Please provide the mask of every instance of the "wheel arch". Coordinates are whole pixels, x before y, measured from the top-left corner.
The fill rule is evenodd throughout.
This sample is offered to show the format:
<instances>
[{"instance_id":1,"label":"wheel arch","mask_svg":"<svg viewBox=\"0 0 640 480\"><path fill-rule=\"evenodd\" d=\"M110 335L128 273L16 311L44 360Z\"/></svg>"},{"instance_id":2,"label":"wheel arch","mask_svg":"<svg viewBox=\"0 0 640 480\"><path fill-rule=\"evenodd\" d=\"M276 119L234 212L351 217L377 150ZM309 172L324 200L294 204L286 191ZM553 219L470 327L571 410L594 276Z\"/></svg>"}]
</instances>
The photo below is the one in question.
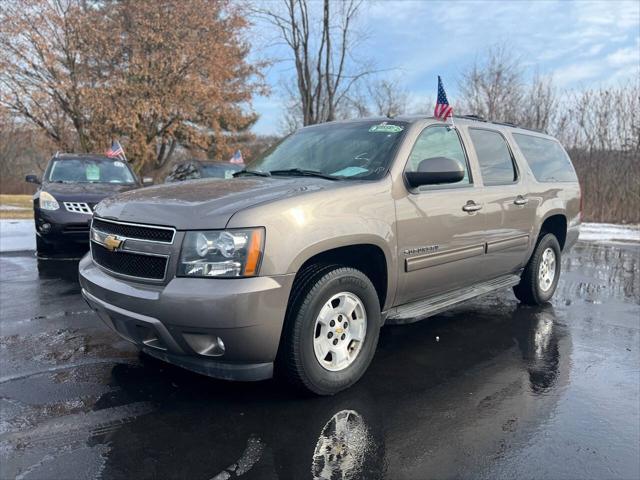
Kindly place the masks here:
<instances>
[{"instance_id":1,"label":"wheel arch","mask_svg":"<svg viewBox=\"0 0 640 480\"><path fill-rule=\"evenodd\" d=\"M537 241L547 233L551 233L556 236L561 249L563 250L566 243L567 235L567 216L562 212L550 212L544 219L541 225L538 236Z\"/></svg>"},{"instance_id":2,"label":"wheel arch","mask_svg":"<svg viewBox=\"0 0 640 480\"><path fill-rule=\"evenodd\" d=\"M390 297L393 293L394 284L391 273L395 271L392 267L388 252L378 242L364 241L356 243L343 239L337 242L333 240L330 245L316 245L299 255L294 262L294 268L296 272L295 283L308 267L319 264L332 264L354 268L361 271L370 279L374 286L380 302L381 311L390 303Z\"/></svg>"}]
</instances>

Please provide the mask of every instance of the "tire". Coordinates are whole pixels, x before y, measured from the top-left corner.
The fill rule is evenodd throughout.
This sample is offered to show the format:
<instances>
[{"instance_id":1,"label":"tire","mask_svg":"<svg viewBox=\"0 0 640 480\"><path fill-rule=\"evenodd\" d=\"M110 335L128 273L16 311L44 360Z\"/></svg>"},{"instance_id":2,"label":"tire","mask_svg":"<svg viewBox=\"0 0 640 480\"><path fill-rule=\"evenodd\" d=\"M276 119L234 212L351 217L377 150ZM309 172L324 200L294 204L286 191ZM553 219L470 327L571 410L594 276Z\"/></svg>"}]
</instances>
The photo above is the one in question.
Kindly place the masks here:
<instances>
[{"instance_id":1,"label":"tire","mask_svg":"<svg viewBox=\"0 0 640 480\"><path fill-rule=\"evenodd\" d=\"M367 276L359 270L335 265L311 266L302 272L293 289L285 323L278 367L288 382L297 389L318 395L332 395L353 385L360 379L368 367L376 350L380 327L380 304L375 288ZM323 359L319 359L325 349L329 352ZM352 312L350 320L345 312ZM333 351L339 352L335 358ZM358 342L355 337L362 337Z\"/></svg>"},{"instance_id":2,"label":"tire","mask_svg":"<svg viewBox=\"0 0 640 480\"><path fill-rule=\"evenodd\" d=\"M557 238L552 233L546 233L540 238L532 255L522 274L520 283L513 288L516 298L525 304L534 305L540 305L549 301L552 297L557 287L561 268L561 250ZM540 279L541 269L548 272L553 271L552 278L546 274L544 280ZM545 255L549 258L554 257L553 267L549 268L549 262L545 260ZM553 252L553 256L547 252L549 251Z\"/></svg>"}]
</instances>

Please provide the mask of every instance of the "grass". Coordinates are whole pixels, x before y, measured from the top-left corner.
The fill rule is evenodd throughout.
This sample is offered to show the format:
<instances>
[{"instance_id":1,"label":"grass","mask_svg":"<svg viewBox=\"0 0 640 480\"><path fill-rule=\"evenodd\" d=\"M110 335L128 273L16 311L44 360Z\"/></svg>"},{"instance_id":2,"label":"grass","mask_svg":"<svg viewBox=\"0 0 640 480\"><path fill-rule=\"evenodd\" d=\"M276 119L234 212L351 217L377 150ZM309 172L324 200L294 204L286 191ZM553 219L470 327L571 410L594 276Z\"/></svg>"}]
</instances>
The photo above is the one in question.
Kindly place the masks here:
<instances>
[{"instance_id":1,"label":"grass","mask_svg":"<svg viewBox=\"0 0 640 480\"><path fill-rule=\"evenodd\" d=\"M0 219L28 219L33 218L32 195L16 195L0 194ZM12 209L8 210L2 209L6 206L11 207L17 207L21 209L15 210Z\"/></svg>"}]
</instances>

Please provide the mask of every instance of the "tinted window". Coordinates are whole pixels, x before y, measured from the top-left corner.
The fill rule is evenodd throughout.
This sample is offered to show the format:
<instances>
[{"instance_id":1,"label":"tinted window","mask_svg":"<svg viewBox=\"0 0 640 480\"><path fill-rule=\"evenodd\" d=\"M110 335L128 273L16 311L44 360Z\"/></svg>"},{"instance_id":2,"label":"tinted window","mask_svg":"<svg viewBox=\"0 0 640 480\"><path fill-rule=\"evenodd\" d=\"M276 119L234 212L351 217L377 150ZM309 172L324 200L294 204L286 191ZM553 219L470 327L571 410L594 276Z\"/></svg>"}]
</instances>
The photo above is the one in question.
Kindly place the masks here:
<instances>
[{"instance_id":1,"label":"tinted window","mask_svg":"<svg viewBox=\"0 0 640 480\"><path fill-rule=\"evenodd\" d=\"M50 166L46 177L49 182L70 183L102 183L131 184L135 183L135 179L127 164L121 161L108 159L80 158L75 159L67 159L53 160Z\"/></svg>"},{"instance_id":2,"label":"tinted window","mask_svg":"<svg viewBox=\"0 0 640 480\"><path fill-rule=\"evenodd\" d=\"M545 138L522 134L513 134L514 139L522 152L530 167L536 179L541 182L554 182L577 181L577 177L570 160L567 154L559 143L554 140Z\"/></svg>"},{"instance_id":3,"label":"tinted window","mask_svg":"<svg viewBox=\"0 0 640 480\"><path fill-rule=\"evenodd\" d=\"M504 138L501 134L492 131L476 129L469 129L469 133L476 151L480 168L485 186L486 185L505 184L514 182L517 178L517 175L511 154Z\"/></svg>"},{"instance_id":4,"label":"tinted window","mask_svg":"<svg viewBox=\"0 0 640 480\"><path fill-rule=\"evenodd\" d=\"M403 137L407 123L395 121L361 121L344 123L330 123L302 129L288 137L246 167L251 170L267 171L293 169L301 169L314 170L326 174L344 178L365 179L381 178L386 172L396 147Z\"/></svg>"},{"instance_id":5,"label":"tinted window","mask_svg":"<svg viewBox=\"0 0 640 480\"><path fill-rule=\"evenodd\" d=\"M457 131L446 127L429 127L422 131L416 142L410 155L406 170L409 171L417 171L419 163L430 158L443 157L447 157L457 160L463 166L465 173L463 180L454 184L448 183L447 185L470 184L466 159Z\"/></svg>"}]
</instances>

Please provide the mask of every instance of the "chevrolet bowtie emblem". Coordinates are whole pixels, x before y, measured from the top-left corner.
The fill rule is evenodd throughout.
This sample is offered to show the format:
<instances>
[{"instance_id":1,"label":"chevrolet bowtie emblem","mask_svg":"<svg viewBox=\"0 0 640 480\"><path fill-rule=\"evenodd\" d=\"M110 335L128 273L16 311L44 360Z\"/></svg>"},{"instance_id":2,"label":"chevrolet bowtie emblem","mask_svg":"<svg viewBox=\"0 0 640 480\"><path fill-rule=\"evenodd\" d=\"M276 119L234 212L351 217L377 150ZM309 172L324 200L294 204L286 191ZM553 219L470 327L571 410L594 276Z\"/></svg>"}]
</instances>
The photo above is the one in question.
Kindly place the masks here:
<instances>
[{"instance_id":1,"label":"chevrolet bowtie emblem","mask_svg":"<svg viewBox=\"0 0 640 480\"><path fill-rule=\"evenodd\" d=\"M114 251L122 246L123 242L123 240L122 240L116 236L112 235L109 235L104 238L103 243L104 247L108 249L110 251Z\"/></svg>"}]
</instances>

